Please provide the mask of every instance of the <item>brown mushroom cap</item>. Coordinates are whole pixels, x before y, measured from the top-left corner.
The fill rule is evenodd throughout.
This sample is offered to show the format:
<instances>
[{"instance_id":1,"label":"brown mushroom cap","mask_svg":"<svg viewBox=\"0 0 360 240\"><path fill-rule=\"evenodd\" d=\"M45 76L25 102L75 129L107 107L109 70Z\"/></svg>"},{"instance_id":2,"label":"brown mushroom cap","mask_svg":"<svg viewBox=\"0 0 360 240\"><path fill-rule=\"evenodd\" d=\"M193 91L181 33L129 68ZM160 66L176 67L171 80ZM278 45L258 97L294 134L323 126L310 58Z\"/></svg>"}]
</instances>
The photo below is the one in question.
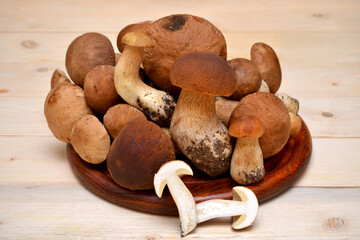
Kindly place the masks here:
<instances>
[{"instance_id":1,"label":"brown mushroom cap","mask_svg":"<svg viewBox=\"0 0 360 240\"><path fill-rule=\"evenodd\" d=\"M238 81L237 87L234 93L229 97L232 99L236 100L240 100L240 99L248 94L254 93L258 91L261 85L261 80L262 80L259 72L255 64L251 61L247 59L241 58L234 58L236 59L229 60L228 63L233 70L235 71Z\"/></svg>"},{"instance_id":2,"label":"brown mushroom cap","mask_svg":"<svg viewBox=\"0 0 360 240\"><path fill-rule=\"evenodd\" d=\"M186 90L191 90L214 96L230 96L234 91L236 87L237 81L235 73L230 67L224 59L212 53L204 52L193 52L184 55L177 60L173 65L170 76L172 84Z\"/></svg>"},{"instance_id":3,"label":"brown mushroom cap","mask_svg":"<svg viewBox=\"0 0 360 240\"><path fill-rule=\"evenodd\" d=\"M248 115L241 115L239 118L233 119L229 127L229 134L234 137L241 138L260 138L263 134L265 129L262 123L259 119L254 116Z\"/></svg>"},{"instance_id":4,"label":"brown mushroom cap","mask_svg":"<svg viewBox=\"0 0 360 240\"><path fill-rule=\"evenodd\" d=\"M152 21L143 21L145 22L136 23L128 25L121 30L118 35L117 40L117 46L120 52L123 52L125 45L122 41L123 38L127 33L132 32L137 32L146 33L146 31L152 23Z\"/></svg>"},{"instance_id":5,"label":"brown mushroom cap","mask_svg":"<svg viewBox=\"0 0 360 240\"><path fill-rule=\"evenodd\" d=\"M267 83L271 93L276 93L279 88L280 88L282 75L281 70L280 64L277 56L275 52L271 47L264 43L255 43L251 48L251 59L257 67L263 80Z\"/></svg>"},{"instance_id":6,"label":"brown mushroom cap","mask_svg":"<svg viewBox=\"0 0 360 240\"><path fill-rule=\"evenodd\" d=\"M186 14L178 14L164 17L154 22L147 30L147 34L152 40L155 45L151 48L144 48L143 65L146 72L152 81L160 88L175 95L179 95L180 89L173 86L170 81L170 70L174 62L181 56L187 53L198 51L205 52L210 52L218 55L226 60L227 54L226 42L224 37L220 31L213 24L202 18Z\"/></svg>"},{"instance_id":7,"label":"brown mushroom cap","mask_svg":"<svg viewBox=\"0 0 360 240\"><path fill-rule=\"evenodd\" d=\"M110 148L110 137L102 123L93 115L86 114L79 119L74 125L72 129L71 136L71 143L75 150L83 160L90 163L97 164L105 161Z\"/></svg>"},{"instance_id":8,"label":"brown mushroom cap","mask_svg":"<svg viewBox=\"0 0 360 240\"><path fill-rule=\"evenodd\" d=\"M153 179L155 174L164 163L175 159L174 147L171 141L161 128L154 123L146 120L136 119L127 124L116 138L111 147L108 155L107 164L108 169L114 181L121 186L133 190L153 189Z\"/></svg>"},{"instance_id":9,"label":"brown mushroom cap","mask_svg":"<svg viewBox=\"0 0 360 240\"><path fill-rule=\"evenodd\" d=\"M127 104L118 104L108 109L108 110L104 116L103 120L106 128L113 139L117 138L116 137L126 125L128 123L135 119L140 119L147 120L147 119L143 112L140 111L134 107L131 106Z\"/></svg>"},{"instance_id":10,"label":"brown mushroom cap","mask_svg":"<svg viewBox=\"0 0 360 240\"><path fill-rule=\"evenodd\" d=\"M259 142L265 159L276 154L284 147L288 139L290 131L290 118L286 107L282 101L272 93L258 92L259 93L250 94L241 99L237 107L233 111L230 120L230 125L235 119L245 115L252 115L259 119L262 122L265 129L264 134L260 137Z\"/></svg>"},{"instance_id":11,"label":"brown mushroom cap","mask_svg":"<svg viewBox=\"0 0 360 240\"><path fill-rule=\"evenodd\" d=\"M118 104L121 100L121 99L117 92L115 88L114 81L114 67L109 65L100 65L93 68L86 76L84 82L84 92L86 100L89 106L96 112L101 114L105 114L108 109L112 106Z\"/></svg>"},{"instance_id":12,"label":"brown mushroom cap","mask_svg":"<svg viewBox=\"0 0 360 240\"><path fill-rule=\"evenodd\" d=\"M51 89L52 89L61 84L72 84L63 71L59 69L56 69L53 73L51 80Z\"/></svg>"},{"instance_id":13,"label":"brown mushroom cap","mask_svg":"<svg viewBox=\"0 0 360 240\"><path fill-rule=\"evenodd\" d=\"M110 41L107 37L99 33L91 32L90 33L86 33L76 38L69 46L66 53L66 62L65 62L67 71L70 77L74 83L80 86L83 86L85 77L88 72L93 68L98 65L108 65L115 66L115 55L114 50Z\"/></svg>"},{"instance_id":14,"label":"brown mushroom cap","mask_svg":"<svg viewBox=\"0 0 360 240\"><path fill-rule=\"evenodd\" d=\"M78 86L71 84L61 84L50 91L47 96L45 102L44 109L44 113L47 120L48 125L55 137L64 142L70 143L70 137L72 128L75 122L81 117L86 114L92 114L92 110L88 106L86 102L83 90Z\"/></svg>"}]
</instances>

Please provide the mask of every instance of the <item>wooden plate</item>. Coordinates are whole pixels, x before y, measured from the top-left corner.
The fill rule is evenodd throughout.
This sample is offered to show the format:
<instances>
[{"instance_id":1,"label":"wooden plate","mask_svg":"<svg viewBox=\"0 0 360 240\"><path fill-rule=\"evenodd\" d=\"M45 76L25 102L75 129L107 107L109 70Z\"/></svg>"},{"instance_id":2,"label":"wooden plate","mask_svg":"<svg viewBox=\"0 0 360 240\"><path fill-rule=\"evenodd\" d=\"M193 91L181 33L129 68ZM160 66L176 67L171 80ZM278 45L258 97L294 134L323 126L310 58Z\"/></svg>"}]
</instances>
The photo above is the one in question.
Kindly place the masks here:
<instances>
[{"instance_id":1,"label":"wooden plate","mask_svg":"<svg viewBox=\"0 0 360 240\"><path fill-rule=\"evenodd\" d=\"M83 185L92 192L116 204L126 207L146 212L164 215L177 215L177 210L176 206L167 190L165 190L162 199L158 198L153 190L141 191L132 191L121 187L113 181L106 167L106 163L95 165L87 163L81 159L70 144L67 144L67 155L71 166L75 174ZM274 156L265 160L265 164L266 174L263 180L255 184L247 186L254 191L260 202L264 201L275 196L292 185L308 164L312 150L312 143L310 133L304 121L302 127L298 135L295 139L289 140L281 152ZM194 196L196 202L200 202L211 199L232 199L232 188L237 185L228 175L223 175L216 178L210 178L198 172L193 168L194 172L194 176L185 176L182 178L186 185Z\"/></svg>"}]
</instances>

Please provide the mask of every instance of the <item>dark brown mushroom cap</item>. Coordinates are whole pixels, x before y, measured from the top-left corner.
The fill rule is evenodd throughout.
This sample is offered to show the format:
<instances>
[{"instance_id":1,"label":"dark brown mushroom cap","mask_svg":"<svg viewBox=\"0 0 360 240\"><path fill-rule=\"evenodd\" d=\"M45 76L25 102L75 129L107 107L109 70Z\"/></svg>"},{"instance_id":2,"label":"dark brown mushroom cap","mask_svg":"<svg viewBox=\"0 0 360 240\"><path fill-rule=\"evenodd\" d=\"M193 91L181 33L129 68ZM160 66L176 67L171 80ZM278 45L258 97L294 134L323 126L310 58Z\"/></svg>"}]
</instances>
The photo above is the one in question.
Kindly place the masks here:
<instances>
[{"instance_id":1,"label":"dark brown mushroom cap","mask_svg":"<svg viewBox=\"0 0 360 240\"><path fill-rule=\"evenodd\" d=\"M152 21L146 21L144 22L136 23L128 25L121 30L118 35L117 40L117 46L120 52L123 52L125 45L122 41L122 39L127 33L132 32L139 32L146 33L146 31L152 23Z\"/></svg>"},{"instance_id":2,"label":"dark brown mushroom cap","mask_svg":"<svg viewBox=\"0 0 360 240\"><path fill-rule=\"evenodd\" d=\"M251 61L253 61L257 67L263 80L267 83L271 93L276 93L279 88L280 88L282 75L281 70L280 64L277 56L274 50L268 45L264 43L255 43L251 49Z\"/></svg>"},{"instance_id":3,"label":"dark brown mushroom cap","mask_svg":"<svg viewBox=\"0 0 360 240\"><path fill-rule=\"evenodd\" d=\"M99 33L92 32L86 33L74 39L68 48L66 54L66 61L65 63L67 71L72 81L78 85L83 87L85 76L90 70L96 66L101 65L108 65L115 66L115 55L114 50L110 41L107 37Z\"/></svg>"},{"instance_id":4,"label":"dark brown mushroom cap","mask_svg":"<svg viewBox=\"0 0 360 240\"><path fill-rule=\"evenodd\" d=\"M261 76L257 67L253 62L247 59L241 58L234 58L236 59L229 60L228 63L231 68L235 71L237 78L238 82L237 87L234 93L229 97L232 99L236 100L240 100L240 99L248 94L254 93L258 91L261 85Z\"/></svg>"},{"instance_id":5,"label":"dark brown mushroom cap","mask_svg":"<svg viewBox=\"0 0 360 240\"><path fill-rule=\"evenodd\" d=\"M235 90L237 82L235 73L224 59L212 53L204 52L193 52L184 55L175 62L171 70L170 77L172 84L186 90L191 90L214 96L230 96Z\"/></svg>"},{"instance_id":6,"label":"dark brown mushroom cap","mask_svg":"<svg viewBox=\"0 0 360 240\"><path fill-rule=\"evenodd\" d=\"M171 141L161 128L154 123L146 120L136 119L127 124L116 138L111 147L108 155L107 164L108 169L114 181L121 186L133 190L138 190L153 189L153 179L155 174L164 163L175 159L174 147Z\"/></svg>"},{"instance_id":7,"label":"dark brown mushroom cap","mask_svg":"<svg viewBox=\"0 0 360 240\"><path fill-rule=\"evenodd\" d=\"M101 114L105 114L110 107L115 105L119 103L121 99L115 88L114 81L114 67L109 65L100 65L93 68L86 76L84 82L84 90L85 98L89 106L96 112Z\"/></svg>"},{"instance_id":8,"label":"dark brown mushroom cap","mask_svg":"<svg viewBox=\"0 0 360 240\"><path fill-rule=\"evenodd\" d=\"M248 115L242 115L238 118L233 119L229 127L229 134L234 137L241 138L260 138L263 134L265 129L262 123L259 119L254 116Z\"/></svg>"},{"instance_id":9,"label":"dark brown mushroom cap","mask_svg":"<svg viewBox=\"0 0 360 240\"><path fill-rule=\"evenodd\" d=\"M245 115L251 115L256 117L262 122L265 129L264 134L260 137L259 142L265 159L276 154L282 149L287 142L290 131L290 118L286 107L282 101L272 93L258 92L259 93L250 94L241 99L237 107L232 112L230 120L230 125L235 119Z\"/></svg>"},{"instance_id":10,"label":"dark brown mushroom cap","mask_svg":"<svg viewBox=\"0 0 360 240\"><path fill-rule=\"evenodd\" d=\"M186 14L178 14L167 16L156 21L147 29L147 34L152 40L155 45L151 48L145 48L143 58L143 65L146 72L155 85L167 92L169 92L176 95L180 93L180 89L172 85L170 81L170 70L174 62L181 56L187 53L198 51L201 52L210 52L218 55L226 60L227 52L226 42L222 33L212 24L208 21L202 18Z\"/></svg>"}]
</instances>

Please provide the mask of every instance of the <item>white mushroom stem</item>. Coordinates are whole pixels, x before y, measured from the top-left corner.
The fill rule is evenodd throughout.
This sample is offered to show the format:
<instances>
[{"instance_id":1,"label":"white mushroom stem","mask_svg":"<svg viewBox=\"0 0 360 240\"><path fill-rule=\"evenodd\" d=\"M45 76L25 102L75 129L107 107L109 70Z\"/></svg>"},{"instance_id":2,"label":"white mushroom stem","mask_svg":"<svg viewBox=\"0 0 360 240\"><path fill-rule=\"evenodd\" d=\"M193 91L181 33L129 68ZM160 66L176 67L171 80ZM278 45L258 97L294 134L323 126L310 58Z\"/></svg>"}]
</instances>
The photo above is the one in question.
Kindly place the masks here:
<instances>
[{"instance_id":1,"label":"white mushroom stem","mask_svg":"<svg viewBox=\"0 0 360 240\"><path fill-rule=\"evenodd\" d=\"M172 96L162 91L157 90L149 86L142 82L139 76L139 71L144 48L134 46L126 45L124 50L115 68L114 80L116 89L118 93L126 102L142 111L152 120L161 125L167 125L170 121L175 105L175 101Z\"/></svg>"},{"instance_id":2,"label":"white mushroom stem","mask_svg":"<svg viewBox=\"0 0 360 240\"><path fill-rule=\"evenodd\" d=\"M230 174L233 180L242 185L247 185L258 181L262 179L265 174L265 170L263 162L263 155L260 146L258 138L249 138L245 137L243 138L238 138L234 150L231 161L230 170Z\"/></svg>"},{"instance_id":3,"label":"white mushroom stem","mask_svg":"<svg viewBox=\"0 0 360 240\"><path fill-rule=\"evenodd\" d=\"M244 187L233 187L233 200L224 200L218 199L210 200L199 203L196 205L197 215L197 222L199 223L215 218L233 216L233 222L232 227L235 229L241 229L250 226L254 221L257 215L258 211L258 203L257 199L255 195L251 190Z\"/></svg>"},{"instance_id":4,"label":"white mushroom stem","mask_svg":"<svg viewBox=\"0 0 360 240\"><path fill-rule=\"evenodd\" d=\"M196 227L197 223L196 205L192 195L180 178L180 176L185 175L193 175L192 169L185 162L181 161L171 161L164 164L155 175L154 180L154 187L157 195L160 199L164 189L166 185L167 185L179 212L179 216L181 224L181 236L185 236L190 232Z\"/></svg>"},{"instance_id":5,"label":"white mushroom stem","mask_svg":"<svg viewBox=\"0 0 360 240\"><path fill-rule=\"evenodd\" d=\"M302 121L300 117L291 112L289 112L290 119L291 125L289 137L289 139L292 139L296 137L300 131L302 126Z\"/></svg>"},{"instance_id":6,"label":"white mushroom stem","mask_svg":"<svg viewBox=\"0 0 360 240\"><path fill-rule=\"evenodd\" d=\"M284 93L276 93L275 95L283 101L289 112L293 113L293 114L297 115L299 110L299 101L296 99Z\"/></svg>"},{"instance_id":7,"label":"white mushroom stem","mask_svg":"<svg viewBox=\"0 0 360 240\"><path fill-rule=\"evenodd\" d=\"M270 90L267 83L263 80L262 79L261 85L258 91L259 92L270 92Z\"/></svg>"}]
</instances>

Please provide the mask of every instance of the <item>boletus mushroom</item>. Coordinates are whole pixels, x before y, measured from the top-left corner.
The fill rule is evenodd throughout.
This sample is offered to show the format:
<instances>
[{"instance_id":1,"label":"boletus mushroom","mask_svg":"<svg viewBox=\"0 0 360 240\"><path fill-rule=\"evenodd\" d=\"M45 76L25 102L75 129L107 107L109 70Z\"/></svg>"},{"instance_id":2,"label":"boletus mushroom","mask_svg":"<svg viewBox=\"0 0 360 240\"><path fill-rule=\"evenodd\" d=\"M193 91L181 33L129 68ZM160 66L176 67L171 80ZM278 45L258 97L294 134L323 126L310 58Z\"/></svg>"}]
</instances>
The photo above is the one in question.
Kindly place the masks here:
<instances>
[{"instance_id":1,"label":"boletus mushroom","mask_svg":"<svg viewBox=\"0 0 360 240\"><path fill-rule=\"evenodd\" d=\"M171 141L161 128L154 123L146 120L136 119L127 124L113 142L110 149L107 160L107 167L114 181L121 186L133 190L138 190L153 189L153 177L163 163L176 159L175 158L174 148Z\"/></svg>"},{"instance_id":2,"label":"boletus mushroom","mask_svg":"<svg viewBox=\"0 0 360 240\"><path fill-rule=\"evenodd\" d=\"M82 35L73 40L69 46L66 53L66 59L65 63L67 71L72 81L76 84L82 87L83 86L85 77L87 73L97 65L108 65L115 66L115 53L111 43L109 39L105 36L99 33L91 32Z\"/></svg>"},{"instance_id":3,"label":"boletus mushroom","mask_svg":"<svg viewBox=\"0 0 360 240\"><path fill-rule=\"evenodd\" d=\"M194 164L198 169L208 175L213 177L225 172L229 169L230 159L232 148L230 141L231 139L226 128L217 117L215 107L216 96L230 96L235 90L237 81L235 74L226 61L217 55L205 52L193 52L182 56L173 65L170 76L172 84L182 88L171 122L170 127L171 134L177 143L180 149Z\"/></svg>"},{"instance_id":4,"label":"boletus mushroom","mask_svg":"<svg viewBox=\"0 0 360 240\"><path fill-rule=\"evenodd\" d=\"M152 40L154 45L150 48L144 48L143 65L146 72L155 85L167 92L169 92L174 95L178 95L180 93L180 89L172 84L170 80L170 70L175 61L181 56L188 53L197 51L214 53L226 60L227 54L227 48L225 39L221 31L208 21L200 17L187 14L176 14L174 15L166 16L154 22L147 30L147 34Z\"/></svg>"}]
</instances>

